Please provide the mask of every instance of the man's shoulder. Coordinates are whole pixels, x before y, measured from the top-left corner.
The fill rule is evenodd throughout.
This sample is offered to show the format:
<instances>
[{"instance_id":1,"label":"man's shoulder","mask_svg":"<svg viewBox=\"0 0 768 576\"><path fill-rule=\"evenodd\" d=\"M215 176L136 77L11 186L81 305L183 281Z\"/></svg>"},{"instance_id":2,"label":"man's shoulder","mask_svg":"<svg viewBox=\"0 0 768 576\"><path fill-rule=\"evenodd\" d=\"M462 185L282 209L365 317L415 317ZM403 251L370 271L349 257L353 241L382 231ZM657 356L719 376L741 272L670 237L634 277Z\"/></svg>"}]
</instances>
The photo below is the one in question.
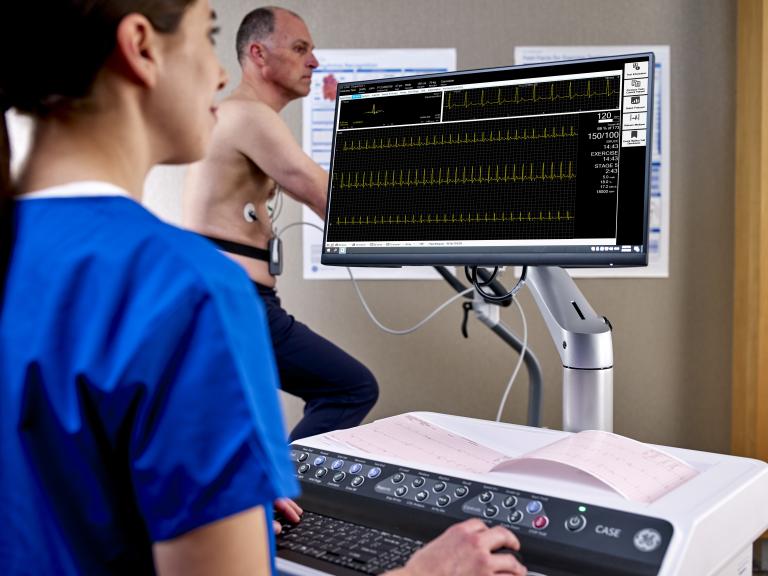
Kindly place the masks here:
<instances>
[{"instance_id":1,"label":"man's shoulder","mask_svg":"<svg viewBox=\"0 0 768 576\"><path fill-rule=\"evenodd\" d=\"M242 96L232 95L222 100L219 106L219 119L225 121L229 121L240 122L249 118L258 119L262 121L269 120L282 122L282 120L277 112L265 103L257 99Z\"/></svg>"},{"instance_id":2,"label":"man's shoulder","mask_svg":"<svg viewBox=\"0 0 768 576\"><path fill-rule=\"evenodd\" d=\"M285 122L275 110L261 100L245 97L230 96L219 105L219 116L209 154L208 159L219 158L226 154L227 162L232 160L231 153L235 152L237 157L244 156L252 162L260 166L271 157L279 156L293 144L293 135Z\"/></svg>"}]
</instances>

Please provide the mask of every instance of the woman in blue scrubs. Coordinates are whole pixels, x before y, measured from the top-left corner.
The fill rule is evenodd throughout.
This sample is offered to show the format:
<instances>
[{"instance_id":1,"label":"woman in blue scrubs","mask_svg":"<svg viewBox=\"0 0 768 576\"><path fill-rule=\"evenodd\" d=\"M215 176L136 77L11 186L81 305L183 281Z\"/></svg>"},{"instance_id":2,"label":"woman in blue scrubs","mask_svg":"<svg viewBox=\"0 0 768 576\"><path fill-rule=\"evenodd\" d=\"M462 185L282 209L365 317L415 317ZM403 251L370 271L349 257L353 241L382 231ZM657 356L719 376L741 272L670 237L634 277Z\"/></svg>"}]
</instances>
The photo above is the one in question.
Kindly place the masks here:
<instances>
[{"instance_id":1,"label":"woman in blue scrubs","mask_svg":"<svg viewBox=\"0 0 768 576\"><path fill-rule=\"evenodd\" d=\"M31 114L36 124L29 158L14 183L9 182L7 142L0 137L0 288L0 573L9 574L266 574L273 570L272 501L297 495L276 393L277 379L264 312L244 272L201 238L161 222L140 205L145 177L155 164L192 162L202 157L216 116L214 97L227 80L213 50L214 17L207 0L27 0L7 4L1 26L0 104ZM492 548L518 546L514 535L476 521L458 525L414 556L403 575L454 573L525 573L510 554L490 555Z\"/></svg>"}]
</instances>

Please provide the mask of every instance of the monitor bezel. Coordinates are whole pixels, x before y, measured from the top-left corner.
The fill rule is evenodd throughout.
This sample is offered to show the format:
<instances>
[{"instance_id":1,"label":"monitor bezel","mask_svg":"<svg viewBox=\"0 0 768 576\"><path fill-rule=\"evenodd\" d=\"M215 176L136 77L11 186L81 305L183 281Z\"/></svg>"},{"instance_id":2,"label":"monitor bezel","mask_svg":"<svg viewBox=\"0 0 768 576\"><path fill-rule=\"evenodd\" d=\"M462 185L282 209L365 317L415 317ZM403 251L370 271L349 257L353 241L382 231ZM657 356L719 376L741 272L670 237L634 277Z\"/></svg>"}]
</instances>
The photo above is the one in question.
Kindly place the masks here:
<instances>
[{"instance_id":1,"label":"monitor bezel","mask_svg":"<svg viewBox=\"0 0 768 576\"><path fill-rule=\"evenodd\" d=\"M365 248L356 248L354 252L340 253L326 253L327 228L323 230L321 261L322 265L368 267L432 266L437 265L465 266L469 265L498 266L532 265L599 268L648 266L648 224L650 204L650 185L652 158L653 95L655 56L653 52L636 53L498 67L484 68L339 83L336 98L329 174L333 173L338 118L340 107L339 91L345 88L363 85L367 86L432 78L451 77L540 68L564 67L598 62L625 61L636 59L647 59L649 64L648 85L648 123L646 140L643 233L642 251L636 253L631 246L629 252L613 251L584 251L581 245L563 245L560 251L554 250L551 244L545 250L538 253L535 246L527 247L525 252L498 251L475 247L461 247L439 248L434 251L421 248L393 248L383 253L379 247L367 252ZM329 176L325 220L328 221L331 205L332 181Z\"/></svg>"}]
</instances>

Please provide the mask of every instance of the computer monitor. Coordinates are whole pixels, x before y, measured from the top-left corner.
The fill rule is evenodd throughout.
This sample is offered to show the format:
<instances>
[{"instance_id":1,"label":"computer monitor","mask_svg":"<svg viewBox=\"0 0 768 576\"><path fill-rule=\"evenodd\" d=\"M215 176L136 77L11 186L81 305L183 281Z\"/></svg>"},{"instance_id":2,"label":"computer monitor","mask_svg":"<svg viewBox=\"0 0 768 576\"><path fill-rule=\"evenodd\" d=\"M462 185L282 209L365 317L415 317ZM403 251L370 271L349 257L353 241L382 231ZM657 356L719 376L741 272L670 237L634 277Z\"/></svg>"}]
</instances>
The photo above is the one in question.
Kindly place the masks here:
<instances>
[{"instance_id":1,"label":"computer monitor","mask_svg":"<svg viewBox=\"0 0 768 576\"><path fill-rule=\"evenodd\" d=\"M322 259L323 264L357 266L450 265L537 265L594 267L646 265L652 115L653 53L343 83L338 86L328 200Z\"/></svg>"}]
</instances>

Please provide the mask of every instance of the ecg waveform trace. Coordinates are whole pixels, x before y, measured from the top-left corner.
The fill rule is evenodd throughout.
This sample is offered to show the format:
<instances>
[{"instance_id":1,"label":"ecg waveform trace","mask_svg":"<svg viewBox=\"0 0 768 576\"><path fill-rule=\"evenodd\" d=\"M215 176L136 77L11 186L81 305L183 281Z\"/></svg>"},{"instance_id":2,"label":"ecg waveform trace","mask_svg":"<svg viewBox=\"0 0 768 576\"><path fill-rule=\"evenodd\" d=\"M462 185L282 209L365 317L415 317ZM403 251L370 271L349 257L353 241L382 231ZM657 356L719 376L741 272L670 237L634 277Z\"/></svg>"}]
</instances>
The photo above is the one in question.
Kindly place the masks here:
<instances>
[{"instance_id":1,"label":"ecg waveform trace","mask_svg":"<svg viewBox=\"0 0 768 576\"><path fill-rule=\"evenodd\" d=\"M555 127L545 127L537 133L536 127L511 130L508 128L504 134L500 128L494 132L477 129L463 133L449 130L447 136L445 130L438 134L427 135L423 138L419 134L414 140L414 136L398 138L380 136L378 139L364 135L356 134L354 138L342 140L341 152L388 149L393 148L411 148L415 147L506 142L579 137L572 125L568 127L561 125L559 129Z\"/></svg>"},{"instance_id":2,"label":"ecg waveform trace","mask_svg":"<svg viewBox=\"0 0 768 576\"><path fill-rule=\"evenodd\" d=\"M406 215L395 214L394 219L392 215L384 216L351 216L337 217L335 224L340 225L380 225L419 224L451 224L506 222L546 222L571 220L575 217L567 210L564 215L558 211L554 216L550 210L545 214L541 211L524 213L520 212L516 215L511 212L507 214L486 213L482 215L477 213L473 216L470 212L465 217L462 212L458 216L454 213L449 216L445 212L441 215L423 214L412 214L410 218Z\"/></svg>"},{"instance_id":3,"label":"ecg waveform trace","mask_svg":"<svg viewBox=\"0 0 768 576\"><path fill-rule=\"evenodd\" d=\"M504 165L502 171L497 163L494 171L491 165L487 165L484 176L483 165L466 167L454 167L452 177L450 167L445 167L445 175L443 179L443 167L438 168L437 175L434 167L429 168L429 177L426 168L422 168L421 178L417 169L413 169L413 178L409 169L404 173L402 168L398 175L396 170L392 170L391 178L388 171L376 171L376 178L374 182L374 171L355 172L353 181L352 173L334 172L334 181L341 190L352 188L365 188L435 186L453 184L471 184L569 180L576 178L573 168L573 162L569 161L565 167L562 160L558 165L554 161L541 163L540 170L532 162L527 165L523 164L518 168L517 164Z\"/></svg>"},{"instance_id":4,"label":"ecg waveform trace","mask_svg":"<svg viewBox=\"0 0 768 576\"><path fill-rule=\"evenodd\" d=\"M368 241L417 241L528 239L568 238L573 236L576 213L574 205L558 195L527 193L520 198L511 198L499 190L482 193L468 190L462 202L457 202L435 209L442 199L438 190L423 194L414 202L412 191L399 190L387 193L387 200L368 209L352 196L343 197L345 206L328 220L329 242L353 242L358 240L362 232ZM496 210L485 208L496 205Z\"/></svg>"},{"instance_id":5,"label":"ecg waveform trace","mask_svg":"<svg viewBox=\"0 0 768 576\"><path fill-rule=\"evenodd\" d=\"M405 241L423 238L445 240L473 239L572 238L576 217L575 202L578 142L581 137L579 116L575 114L546 118L517 118L469 122L382 127L361 131L342 131L337 133L333 160L332 193L334 198L329 215L328 241L354 241L366 223L373 227L364 235L383 241Z\"/></svg>"},{"instance_id":6,"label":"ecg waveform trace","mask_svg":"<svg viewBox=\"0 0 768 576\"><path fill-rule=\"evenodd\" d=\"M610 76L601 78L589 78L537 83L512 85L495 88L482 88L466 89L446 92L443 105L443 121L448 121L549 114L595 110L618 109L620 105L620 76Z\"/></svg>"},{"instance_id":7,"label":"ecg waveform trace","mask_svg":"<svg viewBox=\"0 0 768 576\"><path fill-rule=\"evenodd\" d=\"M433 123L439 122L441 111L441 93L433 92L369 98L347 99L339 101L339 129L344 130L408 124Z\"/></svg>"},{"instance_id":8,"label":"ecg waveform trace","mask_svg":"<svg viewBox=\"0 0 768 576\"><path fill-rule=\"evenodd\" d=\"M380 109L377 110L375 104L373 104L371 110L365 111L362 113L367 114L375 115L384 112L384 110Z\"/></svg>"}]
</instances>

